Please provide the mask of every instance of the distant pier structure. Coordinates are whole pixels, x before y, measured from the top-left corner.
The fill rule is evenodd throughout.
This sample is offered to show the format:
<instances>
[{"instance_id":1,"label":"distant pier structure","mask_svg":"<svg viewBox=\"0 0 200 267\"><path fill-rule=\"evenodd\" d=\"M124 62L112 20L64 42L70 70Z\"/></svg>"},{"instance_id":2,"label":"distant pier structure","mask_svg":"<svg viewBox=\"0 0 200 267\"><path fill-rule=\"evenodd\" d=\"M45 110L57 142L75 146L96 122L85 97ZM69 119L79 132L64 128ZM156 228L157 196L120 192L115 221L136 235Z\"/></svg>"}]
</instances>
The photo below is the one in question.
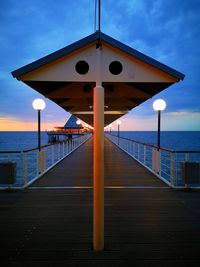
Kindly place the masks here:
<instances>
[{"instance_id":1,"label":"distant pier structure","mask_svg":"<svg viewBox=\"0 0 200 267\"><path fill-rule=\"evenodd\" d=\"M60 141L60 136L64 136L67 138L65 139L71 140L73 137L73 135L79 135L89 131L89 129L86 125L86 127L84 127L75 115L71 115L64 126L65 127L54 127L54 129L49 131L47 131L48 138L48 142L51 143Z\"/></svg>"}]
</instances>

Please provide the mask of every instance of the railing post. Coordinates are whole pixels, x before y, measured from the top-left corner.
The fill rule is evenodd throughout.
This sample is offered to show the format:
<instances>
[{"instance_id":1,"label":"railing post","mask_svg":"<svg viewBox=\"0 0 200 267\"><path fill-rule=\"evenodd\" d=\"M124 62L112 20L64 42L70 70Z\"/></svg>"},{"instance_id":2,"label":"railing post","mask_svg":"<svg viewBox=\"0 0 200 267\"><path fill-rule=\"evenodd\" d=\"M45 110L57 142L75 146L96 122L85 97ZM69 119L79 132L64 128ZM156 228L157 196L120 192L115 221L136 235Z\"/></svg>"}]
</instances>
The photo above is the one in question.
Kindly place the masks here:
<instances>
[{"instance_id":1,"label":"railing post","mask_svg":"<svg viewBox=\"0 0 200 267\"><path fill-rule=\"evenodd\" d=\"M143 145L144 150L143 154L144 152L144 159L143 157L144 165L146 165L146 147L147 146Z\"/></svg>"},{"instance_id":2,"label":"railing post","mask_svg":"<svg viewBox=\"0 0 200 267\"><path fill-rule=\"evenodd\" d=\"M64 141L62 144L62 158L63 158L65 153L64 152Z\"/></svg>"},{"instance_id":3,"label":"railing post","mask_svg":"<svg viewBox=\"0 0 200 267\"><path fill-rule=\"evenodd\" d=\"M133 157L135 157L135 142L133 142L132 150L133 152Z\"/></svg>"},{"instance_id":4,"label":"railing post","mask_svg":"<svg viewBox=\"0 0 200 267\"><path fill-rule=\"evenodd\" d=\"M52 145L51 148L51 156L52 166L54 163L54 145Z\"/></svg>"},{"instance_id":5,"label":"railing post","mask_svg":"<svg viewBox=\"0 0 200 267\"><path fill-rule=\"evenodd\" d=\"M60 158L60 143L58 143L58 161Z\"/></svg>"},{"instance_id":6,"label":"railing post","mask_svg":"<svg viewBox=\"0 0 200 267\"><path fill-rule=\"evenodd\" d=\"M70 145L71 141L69 140L68 139L66 143L67 147L67 154L69 154L70 149Z\"/></svg>"},{"instance_id":7,"label":"railing post","mask_svg":"<svg viewBox=\"0 0 200 267\"><path fill-rule=\"evenodd\" d=\"M160 175L160 151L159 151L152 149L152 170L156 173Z\"/></svg>"},{"instance_id":8,"label":"railing post","mask_svg":"<svg viewBox=\"0 0 200 267\"><path fill-rule=\"evenodd\" d=\"M158 162L159 166L159 174L162 178L162 150L159 149L159 154L158 152L159 158L159 164Z\"/></svg>"},{"instance_id":9,"label":"railing post","mask_svg":"<svg viewBox=\"0 0 200 267\"><path fill-rule=\"evenodd\" d=\"M46 150L38 150L37 153L37 176L42 173L46 170Z\"/></svg>"},{"instance_id":10,"label":"railing post","mask_svg":"<svg viewBox=\"0 0 200 267\"><path fill-rule=\"evenodd\" d=\"M64 147L64 157L67 153L67 143L65 139L64 145L65 149Z\"/></svg>"},{"instance_id":11,"label":"railing post","mask_svg":"<svg viewBox=\"0 0 200 267\"><path fill-rule=\"evenodd\" d=\"M22 150L21 154L22 162L22 185L25 186L28 182L28 171L27 166L28 168L27 163L27 159L26 155Z\"/></svg>"},{"instance_id":12,"label":"railing post","mask_svg":"<svg viewBox=\"0 0 200 267\"><path fill-rule=\"evenodd\" d=\"M175 154L171 152L170 157L170 183L173 185L175 185L175 177L176 179L175 174Z\"/></svg>"},{"instance_id":13,"label":"railing post","mask_svg":"<svg viewBox=\"0 0 200 267\"><path fill-rule=\"evenodd\" d=\"M131 156L133 151L132 150L132 140L130 140L130 152Z\"/></svg>"},{"instance_id":14,"label":"railing post","mask_svg":"<svg viewBox=\"0 0 200 267\"><path fill-rule=\"evenodd\" d=\"M189 153L185 153L185 160L186 162L189 161Z\"/></svg>"}]
</instances>

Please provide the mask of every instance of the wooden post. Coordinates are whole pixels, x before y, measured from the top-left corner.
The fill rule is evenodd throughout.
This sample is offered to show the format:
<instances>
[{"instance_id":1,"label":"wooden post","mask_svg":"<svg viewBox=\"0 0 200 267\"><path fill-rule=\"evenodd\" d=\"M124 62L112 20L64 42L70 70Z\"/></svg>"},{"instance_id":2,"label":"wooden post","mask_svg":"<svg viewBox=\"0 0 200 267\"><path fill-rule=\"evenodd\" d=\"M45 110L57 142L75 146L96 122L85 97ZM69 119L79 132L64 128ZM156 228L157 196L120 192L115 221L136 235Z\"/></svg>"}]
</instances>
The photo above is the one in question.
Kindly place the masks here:
<instances>
[{"instance_id":1,"label":"wooden post","mask_svg":"<svg viewBox=\"0 0 200 267\"><path fill-rule=\"evenodd\" d=\"M93 92L93 99L94 103L93 107L94 115L94 150L93 159L94 163L93 184L93 247L95 251L100 251L104 249L104 89L101 82L101 52L102 54L101 48L97 48L97 67L96 69L97 73L96 86Z\"/></svg>"}]
</instances>

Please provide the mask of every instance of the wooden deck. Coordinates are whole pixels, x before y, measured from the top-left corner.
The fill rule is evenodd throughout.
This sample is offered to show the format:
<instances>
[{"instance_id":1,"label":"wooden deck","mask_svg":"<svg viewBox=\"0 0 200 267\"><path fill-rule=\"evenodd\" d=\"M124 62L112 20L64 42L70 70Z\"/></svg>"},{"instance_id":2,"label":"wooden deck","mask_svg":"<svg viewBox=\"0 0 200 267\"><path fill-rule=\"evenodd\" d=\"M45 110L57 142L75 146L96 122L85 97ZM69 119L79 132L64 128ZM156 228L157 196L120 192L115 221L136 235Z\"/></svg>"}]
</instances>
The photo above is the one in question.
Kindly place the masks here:
<instances>
[{"instance_id":1,"label":"wooden deck","mask_svg":"<svg viewBox=\"0 0 200 267\"><path fill-rule=\"evenodd\" d=\"M61 163L54 169L33 185L39 189L28 189L24 191L10 193L0 192L0 238L1 266L79 266L107 266L111 267L124 266L142 266L163 267L175 265L176 267L183 266L200 266L200 243L199 239L200 233L200 193L196 191L183 191L166 188L164 184L140 166L132 159L106 140L106 166L105 175L106 185L131 186L138 186L130 188L105 188L105 250L101 252L92 252L92 189L87 187L79 188L66 188L61 190L49 189L42 190L42 186L55 186L68 185L75 186L79 185L90 186L92 177L91 141L89 141ZM72 165L75 161L77 167L75 171ZM84 169L84 163L91 163Z\"/></svg>"},{"instance_id":2,"label":"wooden deck","mask_svg":"<svg viewBox=\"0 0 200 267\"><path fill-rule=\"evenodd\" d=\"M109 140L105 139L105 186L122 186L145 187L164 187L168 186L161 181L146 169L134 160L124 152L123 152L116 146L112 144ZM63 186L67 187L80 186L92 186L93 182L93 163L92 159L93 147L91 138L85 145L81 147L75 152L65 159L32 185L32 187L58 187Z\"/></svg>"}]
</instances>

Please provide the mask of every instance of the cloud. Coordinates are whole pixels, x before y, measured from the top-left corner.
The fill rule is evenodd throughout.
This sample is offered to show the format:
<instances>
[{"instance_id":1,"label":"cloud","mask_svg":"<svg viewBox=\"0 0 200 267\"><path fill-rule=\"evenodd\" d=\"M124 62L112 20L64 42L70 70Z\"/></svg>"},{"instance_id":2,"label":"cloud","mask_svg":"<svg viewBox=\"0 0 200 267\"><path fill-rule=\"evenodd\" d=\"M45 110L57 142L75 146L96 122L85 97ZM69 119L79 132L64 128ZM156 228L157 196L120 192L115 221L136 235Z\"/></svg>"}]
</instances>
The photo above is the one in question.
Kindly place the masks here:
<instances>
[{"instance_id":1,"label":"cloud","mask_svg":"<svg viewBox=\"0 0 200 267\"><path fill-rule=\"evenodd\" d=\"M180 117L185 116L189 116L193 117L200 118L200 112L196 112L184 111L176 111L178 112L174 112L166 113L166 116L175 116Z\"/></svg>"},{"instance_id":2,"label":"cloud","mask_svg":"<svg viewBox=\"0 0 200 267\"><path fill-rule=\"evenodd\" d=\"M168 131L172 130L177 131L188 131L193 130L200 131L200 112L180 111L176 111L178 112L167 112L169 113L163 112L161 115L161 129L164 131ZM122 129L120 130L129 131L157 131L157 114L151 115L149 116L134 114L131 115L127 114L120 119L122 123L120 127ZM116 123L111 124L114 126L115 130L117 130L117 126Z\"/></svg>"},{"instance_id":3,"label":"cloud","mask_svg":"<svg viewBox=\"0 0 200 267\"><path fill-rule=\"evenodd\" d=\"M101 28L105 33L134 48L186 74L185 80L161 92L158 96L167 99L167 108L164 114L171 113L170 117L173 118L174 124L167 122L170 130L178 128L174 118L180 118L181 124L179 128L198 128L194 122L195 118L194 112L200 112L199 91L199 79L200 73L199 62L200 52L199 48L200 44L200 4L198 0L144 0L118 1L111 0L102 2ZM20 67L76 41L94 32L94 1L88 0L81 0L77 1L63 0L56 1L52 0L40 1L23 0L19 1L7 0L1 0L0 19L0 53L1 57L0 68L0 115L8 117L14 116L20 121L34 120L35 114L31 106L32 99L41 95L32 89L12 78L10 71ZM153 128L149 123L154 123L155 113L152 109L152 98L129 113L128 118L135 120L134 128ZM47 121L57 123L57 118L65 120L68 114L49 100L48 107L43 114L43 118ZM163 119L168 116L163 114ZM180 111L186 113L181 115Z\"/></svg>"},{"instance_id":4,"label":"cloud","mask_svg":"<svg viewBox=\"0 0 200 267\"><path fill-rule=\"evenodd\" d=\"M2 117L1 115L0 120L0 131L37 131L37 120L25 120L21 119L21 120L15 117ZM53 129L55 125L56 126L63 126L64 124L62 119L58 119L57 118L56 125L54 121L48 121L42 120L41 126L41 130L44 131L49 129Z\"/></svg>"}]
</instances>

